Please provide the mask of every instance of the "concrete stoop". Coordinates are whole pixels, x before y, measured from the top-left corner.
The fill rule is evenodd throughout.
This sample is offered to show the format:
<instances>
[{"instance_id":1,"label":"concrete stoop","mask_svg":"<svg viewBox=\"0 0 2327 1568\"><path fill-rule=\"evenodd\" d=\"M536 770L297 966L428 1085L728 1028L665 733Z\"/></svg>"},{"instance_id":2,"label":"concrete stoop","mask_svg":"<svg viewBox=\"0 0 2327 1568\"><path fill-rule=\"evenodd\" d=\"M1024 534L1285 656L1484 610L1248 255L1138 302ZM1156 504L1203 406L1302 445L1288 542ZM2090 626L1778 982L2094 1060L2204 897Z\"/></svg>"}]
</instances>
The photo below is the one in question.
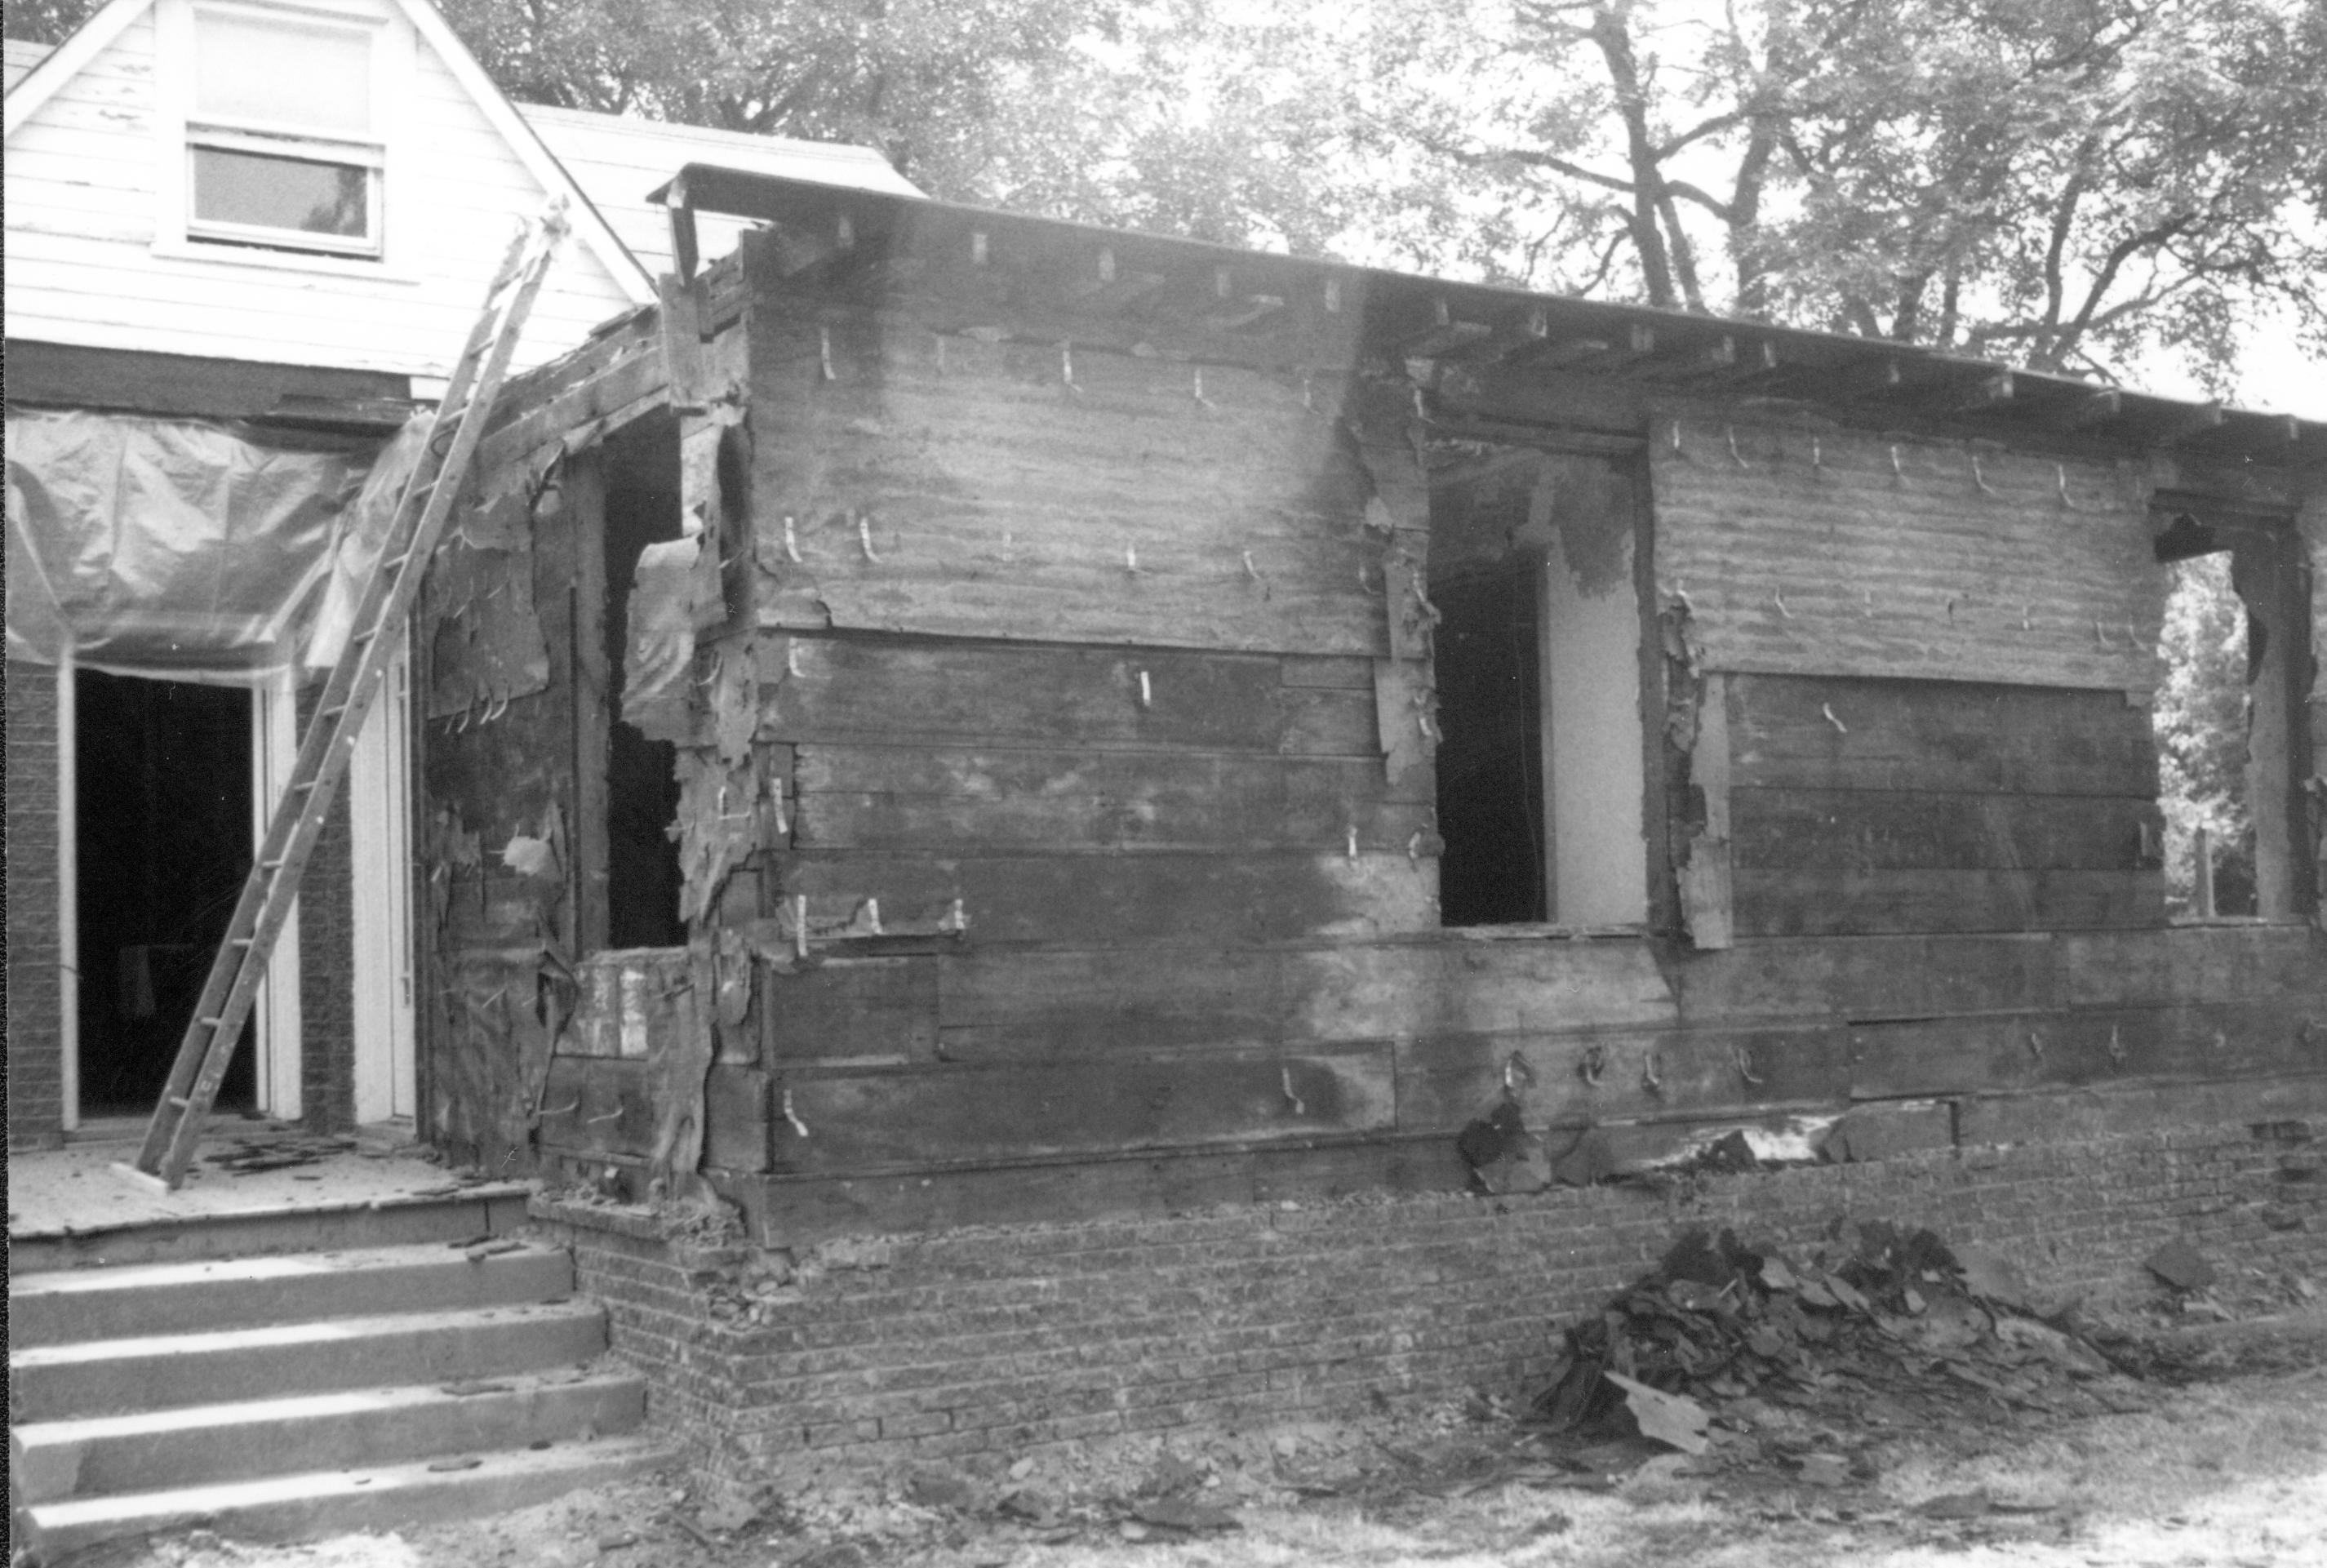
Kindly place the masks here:
<instances>
[{"instance_id":1,"label":"concrete stoop","mask_svg":"<svg viewBox=\"0 0 2327 1568\"><path fill-rule=\"evenodd\" d=\"M574 1298L572 1261L563 1250L527 1244L497 1251L436 1241L340 1250L14 1274L9 1283L12 1501L34 1552L49 1562L104 1540L198 1526L244 1540L285 1540L341 1530L418 1524L511 1508L667 1462L670 1454L644 1436L645 1384L627 1369L601 1364L607 1346L603 1308Z\"/></svg>"}]
</instances>

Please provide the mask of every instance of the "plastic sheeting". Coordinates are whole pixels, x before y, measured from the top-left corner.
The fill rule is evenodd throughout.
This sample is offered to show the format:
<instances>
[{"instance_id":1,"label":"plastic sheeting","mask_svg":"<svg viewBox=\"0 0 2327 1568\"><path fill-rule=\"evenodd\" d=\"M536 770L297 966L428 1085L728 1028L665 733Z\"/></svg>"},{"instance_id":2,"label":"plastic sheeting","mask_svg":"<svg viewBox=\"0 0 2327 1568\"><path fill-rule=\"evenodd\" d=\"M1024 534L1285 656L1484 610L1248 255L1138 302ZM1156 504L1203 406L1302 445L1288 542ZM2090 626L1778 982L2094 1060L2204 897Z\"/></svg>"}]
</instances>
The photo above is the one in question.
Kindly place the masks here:
<instances>
[{"instance_id":1,"label":"plastic sheeting","mask_svg":"<svg viewBox=\"0 0 2327 1568\"><path fill-rule=\"evenodd\" d=\"M375 455L264 445L218 424L79 412L12 412L6 416L6 641L10 659L55 665L69 649L78 663L119 674L221 684L257 684L299 661L318 630L343 640L351 593L377 551L402 483L426 424L417 420L393 442L372 485ZM328 663L338 645L316 649Z\"/></svg>"}]
</instances>

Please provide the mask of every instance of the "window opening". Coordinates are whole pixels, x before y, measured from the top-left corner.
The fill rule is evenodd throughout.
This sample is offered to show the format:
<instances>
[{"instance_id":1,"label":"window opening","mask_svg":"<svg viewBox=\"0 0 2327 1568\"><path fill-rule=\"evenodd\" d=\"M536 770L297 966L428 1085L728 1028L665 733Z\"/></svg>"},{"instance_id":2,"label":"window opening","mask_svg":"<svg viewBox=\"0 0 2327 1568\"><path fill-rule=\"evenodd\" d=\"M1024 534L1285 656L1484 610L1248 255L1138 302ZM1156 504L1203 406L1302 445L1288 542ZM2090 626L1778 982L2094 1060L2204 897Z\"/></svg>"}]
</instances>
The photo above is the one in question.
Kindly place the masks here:
<instances>
[{"instance_id":1,"label":"window opening","mask_svg":"<svg viewBox=\"0 0 2327 1568\"><path fill-rule=\"evenodd\" d=\"M383 150L376 128L372 88L372 35L368 29L333 28L201 8L194 12L195 61L187 135L189 238L217 242L363 256L380 255Z\"/></svg>"},{"instance_id":2,"label":"window opening","mask_svg":"<svg viewBox=\"0 0 2327 1568\"><path fill-rule=\"evenodd\" d=\"M252 855L252 695L246 689L123 677L84 669L76 672L76 871L79 885L80 1115L83 1118L149 1114L159 1097L247 876ZM247 1024L217 1103L224 1110L256 1106L255 1021Z\"/></svg>"},{"instance_id":3,"label":"window opening","mask_svg":"<svg viewBox=\"0 0 2327 1568\"><path fill-rule=\"evenodd\" d=\"M2302 913L2305 901L2292 840L2304 813L2299 793L2301 698L2290 672L2307 662L2307 605L2297 603L2302 574L2292 568L2288 526L2236 516L2206 520L2191 511L2176 511L2155 537L2154 549L2169 577L2159 651L2163 675L2151 714L2158 760L2166 909L2171 919L2195 920L2288 918Z\"/></svg>"},{"instance_id":4,"label":"window opening","mask_svg":"<svg viewBox=\"0 0 2327 1568\"><path fill-rule=\"evenodd\" d=\"M1455 441L1433 453L1429 593L1442 613L1434 652L1442 738L1437 756L1442 923L1451 926L1551 923L1566 927L1640 925L1647 920L1647 858L1640 675L1641 618L1634 568L1637 513L1631 479L1611 458Z\"/></svg>"},{"instance_id":5,"label":"window opening","mask_svg":"<svg viewBox=\"0 0 2327 1568\"><path fill-rule=\"evenodd\" d=\"M679 915L682 884L678 846L670 830L678 819L680 797L674 744L650 739L621 718L627 658L628 610L637 562L648 545L678 539L682 534L675 448L667 426L651 425L673 449L672 461L661 465L621 461L610 445L605 502L605 599L603 626L609 682L606 809L608 946L616 948L685 946L687 934ZM625 443L627 456L647 443Z\"/></svg>"}]
</instances>

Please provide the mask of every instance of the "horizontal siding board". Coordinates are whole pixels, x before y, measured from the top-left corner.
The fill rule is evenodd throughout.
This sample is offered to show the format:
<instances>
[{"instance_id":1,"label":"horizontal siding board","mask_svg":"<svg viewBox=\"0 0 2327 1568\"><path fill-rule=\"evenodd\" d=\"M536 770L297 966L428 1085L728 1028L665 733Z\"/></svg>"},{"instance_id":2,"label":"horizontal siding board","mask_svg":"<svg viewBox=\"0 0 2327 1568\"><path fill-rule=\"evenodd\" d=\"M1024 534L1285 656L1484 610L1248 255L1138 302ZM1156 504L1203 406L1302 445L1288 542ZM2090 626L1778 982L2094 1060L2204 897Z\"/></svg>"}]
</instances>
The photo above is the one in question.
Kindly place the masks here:
<instances>
[{"instance_id":1,"label":"horizontal siding board","mask_svg":"<svg viewBox=\"0 0 2327 1568\"><path fill-rule=\"evenodd\" d=\"M2061 938L2067 1001L2079 1005L2142 1003L2287 1000L2309 1003L2321 1014L2318 1034L2321 1064L2327 1067L2327 933L2310 926L2247 927L2185 927L2145 933L2075 935Z\"/></svg>"},{"instance_id":2,"label":"horizontal siding board","mask_svg":"<svg viewBox=\"0 0 2327 1568\"><path fill-rule=\"evenodd\" d=\"M1650 443L1660 586L1673 598L1685 593L1706 666L1730 671L1874 675L2143 691L2154 687L2165 580L2150 550L2145 483L2129 466L2052 462L1948 443L1874 438L1848 433L1695 424L1683 416L1680 440Z\"/></svg>"},{"instance_id":3,"label":"horizontal siding board","mask_svg":"<svg viewBox=\"0 0 2327 1568\"><path fill-rule=\"evenodd\" d=\"M1731 1019L1829 1017L1846 1021L2052 1009L2063 1003L2060 954L2063 938L2039 935L1856 936L1846 938L1751 940L1724 952L1677 952L1673 972L1682 1017L1691 1024L1710 1025Z\"/></svg>"},{"instance_id":4,"label":"horizontal siding board","mask_svg":"<svg viewBox=\"0 0 2327 1568\"><path fill-rule=\"evenodd\" d=\"M1848 1038L1837 1026L1808 1024L1788 1028L1624 1031L1550 1038L1536 1034L1466 1034L1404 1040L1397 1042L1399 1130L1403 1133L1451 1132L1490 1112L1511 1086L1530 1127L1576 1125L1618 1118L1689 1113L1749 1112L1760 1106L1843 1102Z\"/></svg>"},{"instance_id":5,"label":"horizontal siding board","mask_svg":"<svg viewBox=\"0 0 2327 1568\"><path fill-rule=\"evenodd\" d=\"M2317 1069L2317 1053L2303 1041L2304 1009L2289 1000L2193 1003L2170 1006L2084 1009L2051 1013L1910 1021L1854 1027L1850 1031L1849 1091L1862 1098L2009 1093L2049 1087L2105 1083L2145 1077L2240 1078Z\"/></svg>"},{"instance_id":6,"label":"horizontal siding board","mask_svg":"<svg viewBox=\"0 0 2327 1568\"><path fill-rule=\"evenodd\" d=\"M2157 754L2147 710L2128 705L2121 694L1969 683L1747 675L1728 679L1732 789L1878 789L2154 798L2157 789Z\"/></svg>"},{"instance_id":7,"label":"horizontal siding board","mask_svg":"<svg viewBox=\"0 0 2327 1568\"><path fill-rule=\"evenodd\" d=\"M941 1048L949 1059L961 1060L1110 1059L1128 1050L1165 1047L1258 1043L1283 1039L1285 954L1216 947L1208 950L1164 950L1146 961L1115 951L975 952L942 957L940 987Z\"/></svg>"},{"instance_id":8,"label":"horizontal siding board","mask_svg":"<svg viewBox=\"0 0 2327 1568\"><path fill-rule=\"evenodd\" d=\"M1555 1031L1669 1024L1677 1017L1675 998L1649 944L1642 941L1512 941L1438 942L1319 949L1288 955L1285 1027L1300 1037L1320 1039L1416 1036L1474 1032Z\"/></svg>"},{"instance_id":9,"label":"horizontal siding board","mask_svg":"<svg viewBox=\"0 0 2327 1568\"><path fill-rule=\"evenodd\" d=\"M546 1149L588 1154L642 1155L653 1150L658 1118L654 1099L655 1076L650 1060L558 1054L551 1059L542 1104L541 1141Z\"/></svg>"},{"instance_id":10,"label":"horizontal siding board","mask_svg":"<svg viewBox=\"0 0 2327 1568\"><path fill-rule=\"evenodd\" d=\"M1735 926L1741 935L1821 937L1886 932L1980 932L2130 929L2163 924L2163 873L2154 871L1803 870L1740 868L1734 876Z\"/></svg>"},{"instance_id":11,"label":"horizontal siding board","mask_svg":"<svg viewBox=\"0 0 2327 1568\"><path fill-rule=\"evenodd\" d=\"M1870 871L1908 869L2141 870L2163 829L2155 801L2109 798L1797 789L1733 789L1730 796L1734 863L1740 870Z\"/></svg>"},{"instance_id":12,"label":"horizontal siding board","mask_svg":"<svg viewBox=\"0 0 2327 1568\"><path fill-rule=\"evenodd\" d=\"M1378 761L1209 754L803 745L797 751L794 842L802 848L931 849L1327 849L1346 844L1352 830L1360 850L1402 850L1433 827L1426 779L1400 789L1386 783Z\"/></svg>"},{"instance_id":13,"label":"horizontal siding board","mask_svg":"<svg viewBox=\"0 0 2327 1568\"><path fill-rule=\"evenodd\" d=\"M930 955L833 959L790 973L771 973L765 983L767 1061L776 1067L805 1061L923 1063L937 1060L939 982L938 960Z\"/></svg>"},{"instance_id":14,"label":"horizontal siding board","mask_svg":"<svg viewBox=\"0 0 2327 1568\"><path fill-rule=\"evenodd\" d=\"M1436 859L1377 853L1350 857L1338 849L1330 853L1147 854L1112 856L873 854L855 852L799 852L777 860L782 895L809 897L811 911L846 911L876 899L889 929L934 929L951 918L957 901L974 943L1079 947L1209 947L1226 942L1273 942L1311 938L1361 938L1437 929Z\"/></svg>"},{"instance_id":15,"label":"horizontal siding board","mask_svg":"<svg viewBox=\"0 0 2327 1568\"><path fill-rule=\"evenodd\" d=\"M764 623L1372 657L1387 651L1387 616L1379 593L1379 542L1362 527L1369 485L1332 418L1304 405L1299 388L1255 372L1094 351L1075 354L1071 387L1061 350L943 337L901 316L855 313L812 324L756 317L752 359L755 403L797 438L760 444L754 487Z\"/></svg>"},{"instance_id":16,"label":"horizontal siding board","mask_svg":"<svg viewBox=\"0 0 2327 1568\"><path fill-rule=\"evenodd\" d=\"M801 1171L929 1165L1388 1133L1395 1126L1395 1074L1389 1047L1376 1043L1330 1048L1213 1053L1201 1060L1121 1057L1102 1061L942 1068L917 1072L824 1077L786 1073L778 1087L798 1124L780 1115L771 1129L773 1167Z\"/></svg>"},{"instance_id":17,"label":"horizontal siding board","mask_svg":"<svg viewBox=\"0 0 2327 1568\"><path fill-rule=\"evenodd\" d=\"M762 738L794 742L929 740L966 744L1045 742L1091 749L1248 751L1293 755L1369 756L1378 753L1370 693L1285 684L1275 658L1151 649L1134 653L969 643L934 648L794 636L767 636L757 644Z\"/></svg>"}]
</instances>

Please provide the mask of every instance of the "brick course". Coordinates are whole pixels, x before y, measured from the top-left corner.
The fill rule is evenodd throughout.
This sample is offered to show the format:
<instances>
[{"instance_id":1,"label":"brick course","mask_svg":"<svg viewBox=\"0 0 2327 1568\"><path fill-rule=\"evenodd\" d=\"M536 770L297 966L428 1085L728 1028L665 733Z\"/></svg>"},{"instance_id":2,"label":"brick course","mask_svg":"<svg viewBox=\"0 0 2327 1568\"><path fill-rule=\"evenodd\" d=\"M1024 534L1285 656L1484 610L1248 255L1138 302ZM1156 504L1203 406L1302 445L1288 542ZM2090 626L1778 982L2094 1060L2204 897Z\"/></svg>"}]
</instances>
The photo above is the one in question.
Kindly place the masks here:
<instances>
[{"instance_id":1,"label":"brick course","mask_svg":"<svg viewBox=\"0 0 2327 1568\"><path fill-rule=\"evenodd\" d=\"M1630 1281L1690 1224L1803 1246L1839 1217L1883 1218L2005 1251L2047 1288L2118 1303L2154 1291L2139 1262L2163 1239L2188 1235L2223 1265L2327 1271L2327 1179L2280 1167L2295 1134L2280 1122L2144 1130L2064 1143L1915 1152L1883 1162L1678 1179L1661 1191L1610 1186L1495 1200L1450 1195L1245 1208L1171 1218L965 1229L813 1248L789 1285L751 1288L753 1248L664 1239L647 1215L539 1198L534 1215L575 1246L581 1288L608 1302L614 1346L650 1377L655 1414L708 1472L743 1480L796 1455L867 1462L951 1457L1104 1435L1315 1418L1361 1408L1374 1398L1439 1398L1478 1386L1518 1393L1552 1365L1561 1327Z\"/></svg>"},{"instance_id":2,"label":"brick course","mask_svg":"<svg viewBox=\"0 0 2327 1568\"><path fill-rule=\"evenodd\" d=\"M60 971L56 675L53 668L10 659L5 662L5 867L7 1134L9 1150L57 1146L62 1142L61 975Z\"/></svg>"}]
</instances>

